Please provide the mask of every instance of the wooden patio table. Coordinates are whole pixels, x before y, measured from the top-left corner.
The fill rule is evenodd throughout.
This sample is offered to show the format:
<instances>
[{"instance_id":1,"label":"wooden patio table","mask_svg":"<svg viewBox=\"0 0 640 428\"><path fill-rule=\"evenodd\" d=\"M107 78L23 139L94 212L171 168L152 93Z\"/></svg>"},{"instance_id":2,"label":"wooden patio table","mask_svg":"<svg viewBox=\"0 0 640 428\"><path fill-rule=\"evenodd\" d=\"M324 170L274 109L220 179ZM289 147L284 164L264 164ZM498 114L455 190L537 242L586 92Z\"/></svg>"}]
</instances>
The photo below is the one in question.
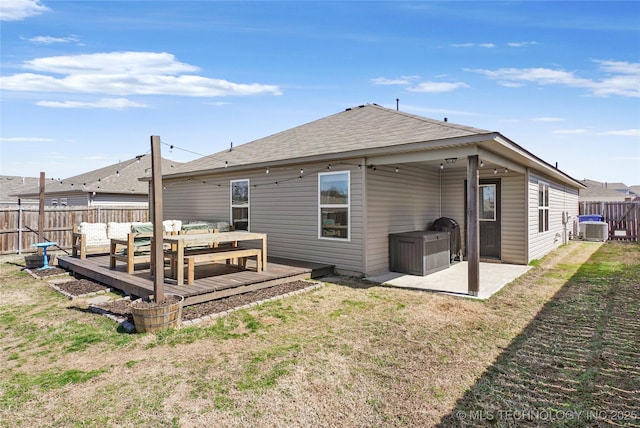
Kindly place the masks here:
<instances>
[{"instance_id":1,"label":"wooden patio table","mask_svg":"<svg viewBox=\"0 0 640 428\"><path fill-rule=\"evenodd\" d=\"M192 246L215 246L212 244L217 244L225 242L231 242L261 240L262 269L267 270L267 234L242 231L233 231L229 232L205 233L165 236L163 239L164 243L171 244L172 251L177 259L176 276L178 286L184 285L184 264L185 248ZM230 247L229 250L232 251L238 248ZM219 247L216 251L221 251Z\"/></svg>"}]
</instances>

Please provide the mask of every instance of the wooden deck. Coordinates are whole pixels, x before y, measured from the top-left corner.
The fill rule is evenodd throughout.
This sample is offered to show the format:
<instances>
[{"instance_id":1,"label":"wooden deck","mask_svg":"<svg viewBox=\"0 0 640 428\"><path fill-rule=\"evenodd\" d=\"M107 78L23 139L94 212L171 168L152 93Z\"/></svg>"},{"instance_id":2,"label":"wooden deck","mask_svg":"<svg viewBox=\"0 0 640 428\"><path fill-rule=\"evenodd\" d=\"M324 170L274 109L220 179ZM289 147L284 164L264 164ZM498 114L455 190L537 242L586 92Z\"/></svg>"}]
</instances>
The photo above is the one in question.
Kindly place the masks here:
<instances>
[{"instance_id":1,"label":"wooden deck","mask_svg":"<svg viewBox=\"0 0 640 428\"><path fill-rule=\"evenodd\" d=\"M168 267L165 272L164 293L172 293L184 296L184 305L191 305L201 303L297 280L315 278L332 273L334 266L285 259L269 258L267 270L260 272L239 269L222 264L203 265L196 268L195 284L191 285L176 286L176 281L168 278ZM126 274L126 264L118 263L115 269L109 269L109 255L96 255L81 259L70 256L58 256L58 265L75 273L97 281L132 296L143 297L153 294L154 285L148 263L137 264L134 274Z\"/></svg>"}]
</instances>

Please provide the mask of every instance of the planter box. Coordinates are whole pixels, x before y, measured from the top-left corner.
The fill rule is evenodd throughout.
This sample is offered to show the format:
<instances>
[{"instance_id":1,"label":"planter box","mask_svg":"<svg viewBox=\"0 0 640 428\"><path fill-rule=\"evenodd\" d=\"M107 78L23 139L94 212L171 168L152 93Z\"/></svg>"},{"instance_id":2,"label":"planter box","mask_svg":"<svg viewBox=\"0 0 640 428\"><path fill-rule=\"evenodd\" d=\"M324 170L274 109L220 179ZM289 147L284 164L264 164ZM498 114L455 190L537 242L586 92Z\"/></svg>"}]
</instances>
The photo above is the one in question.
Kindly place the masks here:
<instances>
[{"instance_id":1,"label":"planter box","mask_svg":"<svg viewBox=\"0 0 640 428\"><path fill-rule=\"evenodd\" d=\"M44 266L44 259L43 255L32 254L34 255L29 255L25 256L25 262L26 268L31 269L36 269L40 268ZM56 254L47 254L48 262L49 265L52 266L56 263Z\"/></svg>"}]
</instances>

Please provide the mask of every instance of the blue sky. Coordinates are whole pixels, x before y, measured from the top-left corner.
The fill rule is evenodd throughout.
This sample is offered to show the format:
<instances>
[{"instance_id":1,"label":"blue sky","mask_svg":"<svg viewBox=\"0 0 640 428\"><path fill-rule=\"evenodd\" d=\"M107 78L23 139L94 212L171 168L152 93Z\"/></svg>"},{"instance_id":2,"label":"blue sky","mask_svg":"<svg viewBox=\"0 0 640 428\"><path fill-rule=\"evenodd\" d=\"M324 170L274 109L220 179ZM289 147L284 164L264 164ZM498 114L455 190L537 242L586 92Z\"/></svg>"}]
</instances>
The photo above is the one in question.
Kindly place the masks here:
<instances>
[{"instance_id":1,"label":"blue sky","mask_svg":"<svg viewBox=\"0 0 640 428\"><path fill-rule=\"evenodd\" d=\"M136 1L63 1L3 0L0 4L1 30L0 125L0 175L38 176L41 170L50 178L65 178L149 152L149 135L160 135L163 142L175 147L162 146L163 156L178 161L188 161L299 125L369 102L395 109L397 97L402 111L499 132L575 178L640 185L640 1L419 2L307 1L290 2Z\"/></svg>"}]
</instances>

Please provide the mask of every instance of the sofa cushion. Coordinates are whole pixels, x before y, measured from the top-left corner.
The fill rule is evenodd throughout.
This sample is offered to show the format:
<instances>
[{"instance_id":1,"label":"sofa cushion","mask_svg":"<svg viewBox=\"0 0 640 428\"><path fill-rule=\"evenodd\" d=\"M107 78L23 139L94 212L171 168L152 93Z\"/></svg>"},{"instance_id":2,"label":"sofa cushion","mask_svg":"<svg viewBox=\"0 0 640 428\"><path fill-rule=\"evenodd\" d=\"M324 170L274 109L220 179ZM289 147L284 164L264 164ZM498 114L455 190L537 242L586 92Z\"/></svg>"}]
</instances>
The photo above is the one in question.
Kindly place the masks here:
<instances>
[{"instance_id":1,"label":"sofa cushion","mask_svg":"<svg viewBox=\"0 0 640 428\"><path fill-rule=\"evenodd\" d=\"M85 235L85 241L87 246L97 246L108 245L110 241L107 235L107 225L104 223L93 223L83 222L80 224L79 231Z\"/></svg>"},{"instance_id":2,"label":"sofa cushion","mask_svg":"<svg viewBox=\"0 0 640 428\"><path fill-rule=\"evenodd\" d=\"M208 224L204 222L196 222L198 223L193 222L195 223L182 224L182 230L184 231L199 230L207 230L210 228Z\"/></svg>"},{"instance_id":3,"label":"sofa cushion","mask_svg":"<svg viewBox=\"0 0 640 428\"><path fill-rule=\"evenodd\" d=\"M153 231L153 223L149 222L135 222L131 224L131 231L135 233L152 233Z\"/></svg>"},{"instance_id":4,"label":"sofa cushion","mask_svg":"<svg viewBox=\"0 0 640 428\"><path fill-rule=\"evenodd\" d=\"M220 232L229 232L230 230L230 225L228 222L224 221L218 221L214 223L213 224L213 229L217 229Z\"/></svg>"},{"instance_id":5,"label":"sofa cushion","mask_svg":"<svg viewBox=\"0 0 640 428\"><path fill-rule=\"evenodd\" d=\"M180 231L182 226L182 222L179 220L164 220L163 222L163 226L164 232L178 232Z\"/></svg>"},{"instance_id":6,"label":"sofa cushion","mask_svg":"<svg viewBox=\"0 0 640 428\"><path fill-rule=\"evenodd\" d=\"M108 222L107 225L107 237L110 239L114 239L127 240L128 235L131 231L131 223L127 222L122 223L116 222Z\"/></svg>"}]
</instances>

